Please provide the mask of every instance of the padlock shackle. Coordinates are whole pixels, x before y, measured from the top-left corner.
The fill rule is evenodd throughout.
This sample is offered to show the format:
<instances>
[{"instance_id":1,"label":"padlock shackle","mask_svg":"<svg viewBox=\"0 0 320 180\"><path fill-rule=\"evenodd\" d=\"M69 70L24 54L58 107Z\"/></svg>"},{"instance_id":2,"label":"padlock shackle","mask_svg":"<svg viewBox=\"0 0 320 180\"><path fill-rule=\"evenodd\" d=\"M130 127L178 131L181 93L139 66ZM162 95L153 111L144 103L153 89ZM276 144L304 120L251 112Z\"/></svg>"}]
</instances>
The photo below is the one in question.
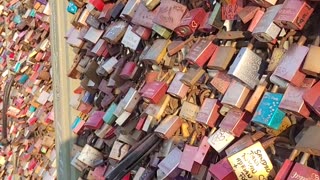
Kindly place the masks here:
<instances>
[{"instance_id":1,"label":"padlock shackle","mask_svg":"<svg viewBox=\"0 0 320 180\"><path fill-rule=\"evenodd\" d=\"M308 153L304 153L302 157L301 158L300 162L299 163L303 165L307 165L306 164L310 156L310 154Z\"/></svg>"},{"instance_id":2,"label":"padlock shackle","mask_svg":"<svg viewBox=\"0 0 320 180\"><path fill-rule=\"evenodd\" d=\"M300 153L300 151L296 149L294 149L290 155L288 159L291 161L295 161L294 160Z\"/></svg>"},{"instance_id":3,"label":"padlock shackle","mask_svg":"<svg viewBox=\"0 0 320 180\"><path fill-rule=\"evenodd\" d=\"M279 48L282 48L283 50L285 42L289 39L288 38L293 36L297 33L296 32L295 30L290 30L281 40L279 44Z\"/></svg>"}]
</instances>

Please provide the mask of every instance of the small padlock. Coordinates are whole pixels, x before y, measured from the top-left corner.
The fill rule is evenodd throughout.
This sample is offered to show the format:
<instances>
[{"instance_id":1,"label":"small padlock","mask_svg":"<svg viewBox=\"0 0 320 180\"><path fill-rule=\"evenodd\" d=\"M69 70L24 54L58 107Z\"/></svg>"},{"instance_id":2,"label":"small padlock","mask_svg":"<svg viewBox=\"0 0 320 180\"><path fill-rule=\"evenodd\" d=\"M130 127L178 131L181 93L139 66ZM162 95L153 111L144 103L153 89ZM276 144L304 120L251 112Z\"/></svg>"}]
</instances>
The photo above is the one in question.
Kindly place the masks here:
<instances>
[{"instance_id":1,"label":"small padlock","mask_svg":"<svg viewBox=\"0 0 320 180\"><path fill-rule=\"evenodd\" d=\"M156 39L153 43L152 45L145 55L144 55L142 60L144 61L151 62L153 64L160 64L162 60L166 53L166 49L168 45L170 42L170 40L160 39Z\"/></svg>"},{"instance_id":2,"label":"small padlock","mask_svg":"<svg viewBox=\"0 0 320 180\"><path fill-rule=\"evenodd\" d=\"M124 21L116 21L118 22L114 22L110 25L109 26L105 33L103 34L103 38L108 42L112 44L117 44L124 35L127 29L128 25L129 24Z\"/></svg>"},{"instance_id":3,"label":"small padlock","mask_svg":"<svg viewBox=\"0 0 320 180\"><path fill-rule=\"evenodd\" d=\"M227 72L219 71L213 78L210 83L216 90L223 94L225 94L225 93L230 85L232 81L232 78L227 74L225 73Z\"/></svg>"},{"instance_id":4,"label":"small padlock","mask_svg":"<svg viewBox=\"0 0 320 180\"><path fill-rule=\"evenodd\" d=\"M132 58L127 61L124 65L124 66L121 71L119 75L122 79L127 79L125 80L132 79L134 77L138 69L138 63L137 65L138 57L136 56L132 56Z\"/></svg>"},{"instance_id":5,"label":"small padlock","mask_svg":"<svg viewBox=\"0 0 320 180\"><path fill-rule=\"evenodd\" d=\"M205 159L209 153L211 148L210 149L210 145L208 143L208 137L206 136L204 136L201 141L197 151L194 157L194 161L200 164L204 164L205 160Z\"/></svg>"},{"instance_id":6,"label":"small padlock","mask_svg":"<svg viewBox=\"0 0 320 180\"><path fill-rule=\"evenodd\" d=\"M179 80L184 76L184 73L182 72L177 72L168 89L167 92L169 94L180 99L183 99L186 95L189 89L190 88Z\"/></svg>"},{"instance_id":7,"label":"small padlock","mask_svg":"<svg viewBox=\"0 0 320 180\"><path fill-rule=\"evenodd\" d=\"M157 120L160 121L162 118L164 114L166 109L169 105L171 99L170 95L165 94L157 104L149 104L146 108L144 112L145 113L151 116Z\"/></svg>"},{"instance_id":8,"label":"small padlock","mask_svg":"<svg viewBox=\"0 0 320 180\"><path fill-rule=\"evenodd\" d=\"M220 102L216 99L214 99L210 97L205 99L204 100L197 115L195 120L200 123L207 125L212 128L215 126L217 121L218 121L220 114L219 115L219 110L221 106Z\"/></svg>"},{"instance_id":9,"label":"small padlock","mask_svg":"<svg viewBox=\"0 0 320 180\"><path fill-rule=\"evenodd\" d=\"M212 148L216 150L219 153L223 151L235 138L232 134L227 131L224 130L220 128L218 130L214 132L211 136L209 136L208 142Z\"/></svg>"},{"instance_id":10,"label":"small padlock","mask_svg":"<svg viewBox=\"0 0 320 180\"><path fill-rule=\"evenodd\" d=\"M264 125L273 129L279 129L280 126L284 117L285 117L285 113L279 109L279 105L283 97L283 94L278 93L274 93L277 91L278 88L275 84L271 92L266 92L262 98L258 106L254 115L253 114L252 122L258 123Z\"/></svg>"},{"instance_id":11,"label":"small padlock","mask_svg":"<svg viewBox=\"0 0 320 180\"><path fill-rule=\"evenodd\" d=\"M85 34L83 38L88 41L93 42L91 43L96 44L102 35L103 35L104 31L104 30L97 29L93 27L90 27L86 34Z\"/></svg>"},{"instance_id":12,"label":"small padlock","mask_svg":"<svg viewBox=\"0 0 320 180\"><path fill-rule=\"evenodd\" d=\"M146 28L142 26L138 25L134 25L136 26L133 26L132 31L134 33L140 37L141 39L146 41L149 40L149 39L152 34L152 29Z\"/></svg>"},{"instance_id":13,"label":"small padlock","mask_svg":"<svg viewBox=\"0 0 320 180\"><path fill-rule=\"evenodd\" d=\"M119 161L128 153L129 149L129 145L121 142L119 141L115 141L112 147L111 151L109 155L109 158L111 158L115 160Z\"/></svg>"},{"instance_id":14,"label":"small padlock","mask_svg":"<svg viewBox=\"0 0 320 180\"><path fill-rule=\"evenodd\" d=\"M180 117L186 120L193 122L195 122L197 115L200 109L198 105L196 103L195 91L191 91L188 96L187 100L182 102L181 110L179 114ZM193 102L190 101L193 100Z\"/></svg>"},{"instance_id":15,"label":"small padlock","mask_svg":"<svg viewBox=\"0 0 320 180\"><path fill-rule=\"evenodd\" d=\"M306 40L306 37L302 36L301 36L298 43L291 46L290 47L283 57L280 63L276 69L275 70L273 74L274 75L286 81L287 81L296 86L301 86L304 79L306 75L300 71L300 68L304 59L307 54L309 50L309 48L303 45Z\"/></svg>"},{"instance_id":16,"label":"small padlock","mask_svg":"<svg viewBox=\"0 0 320 180\"><path fill-rule=\"evenodd\" d=\"M223 98L221 101L222 104L232 107L237 107L235 108L243 109L247 102L250 94L250 89L243 84L235 80L233 80L229 86L223 97Z\"/></svg>"},{"instance_id":17,"label":"small padlock","mask_svg":"<svg viewBox=\"0 0 320 180\"><path fill-rule=\"evenodd\" d=\"M280 104L279 107L281 109L284 111L288 111L293 113L299 116L302 116L306 118L309 117L310 113L309 109L308 108L303 99L303 94L315 84L316 80L311 78L305 78L301 87L297 87L290 84L288 86L284 94Z\"/></svg>"},{"instance_id":18,"label":"small padlock","mask_svg":"<svg viewBox=\"0 0 320 180\"><path fill-rule=\"evenodd\" d=\"M209 172L213 177L214 178L218 180L228 180L237 179L236 175L233 170L230 163L229 163L227 158L224 158L215 164L210 164L209 171Z\"/></svg>"},{"instance_id":19,"label":"small padlock","mask_svg":"<svg viewBox=\"0 0 320 180\"><path fill-rule=\"evenodd\" d=\"M309 46L309 51L304 61L303 68L302 66L302 71L308 75L315 76L313 77L318 77L320 73L320 67L318 63L317 62L317 58L319 54L320 46L319 48L320 40L320 36L318 35L315 40L313 44Z\"/></svg>"},{"instance_id":20,"label":"small padlock","mask_svg":"<svg viewBox=\"0 0 320 180\"><path fill-rule=\"evenodd\" d=\"M87 122L86 120L85 127L91 128L89 129L93 129L95 130L101 128L102 124L103 126L103 122L102 118L105 113L104 111L95 111L90 117L88 120Z\"/></svg>"},{"instance_id":21,"label":"small padlock","mask_svg":"<svg viewBox=\"0 0 320 180\"><path fill-rule=\"evenodd\" d=\"M320 115L320 111L319 107L316 106L317 103L318 105L320 94L320 83L319 81L314 85L308 90L307 89L303 95L303 99L308 106L316 113L319 115Z\"/></svg>"},{"instance_id":22,"label":"small padlock","mask_svg":"<svg viewBox=\"0 0 320 180\"><path fill-rule=\"evenodd\" d=\"M252 52L253 44L251 43L250 42L247 48L241 48L236 58L233 63L230 67L228 74L234 77L247 85L250 89L254 89L257 84L258 84L260 75L259 73L261 66L263 62L262 58L259 56L253 51Z\"/></svg>"},{"instance_id":23,"label":"small padlock","mask_svg":"<svg viewBox=\"0 0 320 180\"><path fill-rule=\"evenodd\" d=\"M253 31L252 34L258 41L263 42L271 42L275 39L276 39L281 30L281 28L273 22L274 18L275 17L282 7L282 5L276 5L268 8L256 26Z\"/></svg>"},{"instance_id":24,"label":"small padlock","mask_svg":"<svg viewBox=\"0 0 320 180\"><path fill-rule=\"evenodd\" d=\"M168 0L163 0L159 6L159 9L153 21L155 23L169 29L173 31L179 25L182 18L186 12L187 11L187 7L184 5L177 2Z\"/></svg>"},{"instance_id":25,"label":"small padlock","mask_svg":"<svg viewBox=\"0 0 320 180\"><path fill-rule=\"evenodd\" d=\"M205 71L205 70L200 67L193 67L189 68L185 74L181 77L180 81L187 85L188 86L194 86L206 72Z\"/></svg>"},{"instance_id":26,"label":"small padlock","mask_svg":"<svg viewBox=\"0 0 320 180\"><path fill-rule=\"evenodd\" d=\"M190 64L194 64L200 67L203 67L212 55L216 49L217 47L216 45L212 43L212 37L209 37L205 39L201 39L191 47L190 51L187 54L185 58L185 59L189 61Z\"/></svg>"},{"instance_id":27,"label":"small padlock","mask_svg":"<svg viewBox=\"0 0 320 180\"><path fill-rule=\"evenodd\" d=\"M139 36L134 33L133 34L132 27L130 24L127 28L125 33L121 41L122 44L126 47L127 47L133 51L136 51L140 43L141 39Z\"/></svg>"},{"instance_id":28,"label":"small padlock","mask_svg":"<svg viewBox=\"0 0 320 180\"><path fill-rule=\"evenodd\" d=\"M164 173L165 177L172 178L174 178L180 174L182 170L179 168L178 167L180 163L180 162L183 152L177 147L170 151L170 152L158 165L159 169Z\"/></svg>"},{"instance_id":29,"label":"small padlock","mask_svg":"<svg viewBox=\"0 0 320 180\"><path fill-rule=\"evenodd\" d=\"M130 0L126 3L126 4L120 15L121 18L127 21L131 21L131 20L135 13L140 3L140 1Z\"/></svg>"},{"instance_id":30,"label":"small padlock","mask_svg":"<svg viewBox=\"0 0 320 180\"><path fill-rule=\"evenodd\" d=\"M234 108L232 108L226 115L219 125L220 128L229 132L232 134L237 137L240 137L245 129L248 125L251 120L252 115L249 113L245 111L242 111L238 109Z\"/></svg>"},{"instance_id":31,"label":"small padlock","mask_svg":"<svg viewBox=\"0 0 320 180\"><path fill-rule=\"evenodd\" d=\"M106 3L103 8L103 9L100 13L99 18L98 16L99 21L103 22L105 23L109 21L111 17L111 11L115 4L113 3Z\"/></svg>"},{"instance_id":32,"label":"small padlock","mask_svg":"<svg viewBox=\"0 0 320 180\"><path fill-rule=\"evenodd\" d=\"M194 174L197 174L199 172L200 168L201 167L199 163L195 162L193 158L189 158L195 155L197 153L198 147L193 146L186 144L184 147L180 161L180 163L178 167L183 170L188 171Z\"/></svg>"},{"instance_id":33,"label":"small padlock","mask_svg":"<svg viewBox=\"0 0 320 180\"><path fill-rule=\"evenodd\" d=\"M205 15L206 13L203 8L196 8L187 12L183 17L180 22L179 26L174 29L175 33L177 33L178 36L185 37L190 35L194 33L199 26L203 21L203 19L202 19Z\"/></svg>"},{"instance_id":34,"label":"small padlock","mask_svg":"<svg viewBox=\"0 0 320 180\"><path fill-rule=\"evenodd\" d=\"M314 10L314 8L310 6L309 2L307 2L299 0L287 0L283 3L282 7L275 18L274 17L274 22L280 26L281 27L289 29L301 30L305 25Z\"/></svg>"},{"instance_id":35,"label":"small padlock","mask_svg":"<svg viewBox=\"0 0 320 180\"><path fill-rule=\"evenodd\" d=\"M220 71L226 70L230 63L236 51L236 47L235 49L236 44L235 42L230 46L218 46L211 57L207 65L207 66L209 69L222 70Z\"/></svg>"},{"instance_id":36,"label":"small padlock","mask_svg":"<svg viewBox=\"0 0 320 180\"><path fill-rule=\"evenodd\" d=\"M165 139L170 139L176 132L181 127L183 120L178 116L177 115L178 111L172 115L168 115L165 119L164 118L154 131L155 132L161 137Z\"/></svg>"},{"instance_id":37,"label":"small padlock","mask_svg":"<svg viewBox=\"0 0 320 180\"><path fill-rule=\"evenodd\" d=\"M244 109L249 112L252 113L255 111L257 106L266 90L267 83L265 81L261 81L263 82L261 83L257 86L255 90L252 94L247 103Z\"/></svg>"},{"instance_id":38,"label":"small padlock","mask_svg":"<svg viewBox=\"0 0 320 180\"><path fill-rule=\"evenodd\" d=\"M244 24L248 23L249 21L253 19L257 11L257 10L261 9L259 7L251 5L248 5L246 6L238 12L238 15L240 19L241 19Z\"/></svg>"}]
</instances>

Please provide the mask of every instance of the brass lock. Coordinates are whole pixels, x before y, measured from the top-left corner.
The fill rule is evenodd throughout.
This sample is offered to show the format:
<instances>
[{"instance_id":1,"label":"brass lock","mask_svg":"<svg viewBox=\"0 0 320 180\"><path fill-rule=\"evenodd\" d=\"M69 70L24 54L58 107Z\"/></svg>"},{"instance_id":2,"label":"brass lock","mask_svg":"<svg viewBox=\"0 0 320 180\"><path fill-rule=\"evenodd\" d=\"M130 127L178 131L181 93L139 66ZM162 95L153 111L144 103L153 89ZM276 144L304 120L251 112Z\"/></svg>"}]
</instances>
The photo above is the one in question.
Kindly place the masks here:
<instances>
[{"instance_id":1,"label":"brass lock","mask_svg":"<svg viewBox=\"0 0 320 180\"><path fill-rule=\"evenodd\" d=\"M302 66L302 71L308 75L315 76L313 77L318 77L320 73L320 67L318 63L317 62L317 58L320 54L319 55L320 46L319 48L320 40L320 36L318 35L315 40L313 44L309 47L309 51L304 61L303 68Z\"/></svg>"}]
</instances>

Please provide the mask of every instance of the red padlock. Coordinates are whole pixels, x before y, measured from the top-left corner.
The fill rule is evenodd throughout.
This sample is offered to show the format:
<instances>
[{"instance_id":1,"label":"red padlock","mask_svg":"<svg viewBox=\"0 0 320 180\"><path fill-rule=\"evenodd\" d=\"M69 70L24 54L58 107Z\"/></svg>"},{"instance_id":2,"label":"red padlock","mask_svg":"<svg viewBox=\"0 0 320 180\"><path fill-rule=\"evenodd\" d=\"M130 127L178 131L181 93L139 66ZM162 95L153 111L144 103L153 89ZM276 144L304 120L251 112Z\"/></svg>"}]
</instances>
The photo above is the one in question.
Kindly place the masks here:
<instances>
[{"instance_id":1,"label":"red padlock","mask_svg":"<svg viewBox=\"0 0 320 180\"><path fill-rule=\"evenodd\" d=\"M206 15L206 13L204 9L202 8L196 8L187 12L180 22L180 25L174 29L178 36L185 37L190 35L194 33L200 25L201 24L202 24Z\"/></svg>"}]
</instances>

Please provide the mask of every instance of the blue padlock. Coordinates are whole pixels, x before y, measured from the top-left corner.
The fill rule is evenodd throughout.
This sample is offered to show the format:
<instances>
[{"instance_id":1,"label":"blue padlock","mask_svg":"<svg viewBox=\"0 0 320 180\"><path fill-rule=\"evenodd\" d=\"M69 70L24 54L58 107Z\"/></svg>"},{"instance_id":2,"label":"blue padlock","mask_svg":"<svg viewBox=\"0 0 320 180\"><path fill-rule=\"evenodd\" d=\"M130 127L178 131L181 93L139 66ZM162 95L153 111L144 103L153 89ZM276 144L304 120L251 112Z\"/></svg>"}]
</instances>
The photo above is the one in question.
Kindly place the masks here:
<instances>
[{"instance_id":1,"label":"blue padlock","mask_svg":"<svg viewBox=\"0 0 320 180\"><path fill-rule=\"evenodd\" d=\"M29 78L29 76L25 74L24 74L20 77L19 82L20 84L24 84Z\"/></svg>"},{"instance_id":2,"label":"blue padlock","mask_svg":"<svg viewBox=\"0 0 320 180\"><path fill-rule=\"evenodd\" d=\"M283 95L283 94L278 93L266 92L260 102L254 115L252 119L252 122L256 123L261 124L270 128L278 130L280 126L284 117L285 117L285 113L279 109L279 105L282 99Z\"/></svg>"},{"instance_id":3,"label":"blue padlock","mask_svg":"<svg viewBox=\"0 0 320 180\"><path fill-rule=\"evenodd\" d=\"M78 7L71 1L69 1L69 3L67 7L67 11L72 14L74 14L78 11Z\"/></svg>"}]
</instances>

